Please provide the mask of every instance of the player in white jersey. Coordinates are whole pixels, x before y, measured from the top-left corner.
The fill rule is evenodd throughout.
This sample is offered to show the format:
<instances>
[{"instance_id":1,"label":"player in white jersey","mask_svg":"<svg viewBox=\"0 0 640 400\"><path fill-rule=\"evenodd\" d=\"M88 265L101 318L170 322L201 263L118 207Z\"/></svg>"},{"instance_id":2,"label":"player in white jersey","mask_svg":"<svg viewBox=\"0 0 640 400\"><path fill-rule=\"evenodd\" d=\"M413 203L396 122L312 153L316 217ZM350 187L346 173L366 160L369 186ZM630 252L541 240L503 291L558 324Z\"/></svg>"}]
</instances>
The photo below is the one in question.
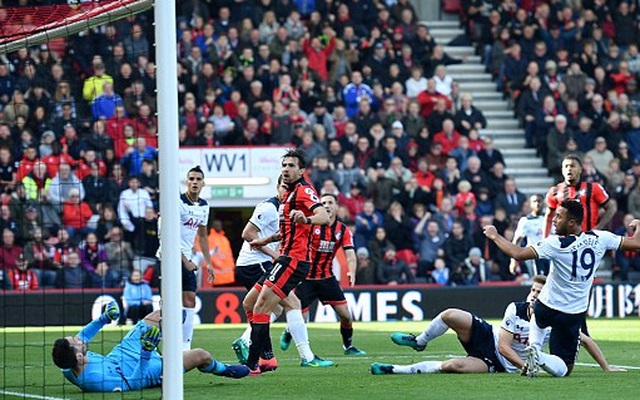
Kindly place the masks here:
<instances>
[{"instance_id":1,"label":"player in white jersey","mask_svg":"<svg viewBox=\"0 0 640 400\"><path fill-rule=\"evenodd\" d=\"M209 251L208 234L209 205L207 201L199 197L204 185L204 173L199 165L189 170L186 179L187 191L180 195L180 223L182 278L183 326L183 350L190 350L193 334L194 316L195 312L197 283L196 274L198 267L197 263L191 260L194 244L197 237L209 274L209 280L213 281L214 273ZM157 255L161 259L161 251L159 247Z\"/></svg>"},{"instance_id":2,"label":"player in white jersey","mask_svg":"<svg viewBox=\"0 0 640 400\"><path fill-rule=\"evenodd\" d=\"M371 373L375 375L390 374L445 373L474 373L501 372L516 373L525 367L526 347L529 342L530 321L535 301L538 297L547 279L544 275L536 275L525 302L512 302L506 307L500 327L494 327L475 315L459 309L448 309L438 315L420 336L403 333L395 333L390 337L394 343L411 347L418 351L424 350L429 342L442 335L450 328L456 332L459 340L467 353L467 357L442 361L427 361L409 365L398 365L375 363L371 364ZM591 353L604 371L613 371L618 369L610 367L594 341L585 335L581 335L585 348ZM545 330L545 341L549 339L550 329Z\"/></svg>"},{"instance_id":3,"label":"player in white jersey","mask_svg":"<svg viewBox=\"0 0 640 400\"><path fill-rule=\"evenodd\" d=\"M520 246L524 239L528 245L538 242L543 239L544 227L545 222L543 210L544 201L541 195L532 195L529 200L531 213L525 216L521 217L514 232L513 243ZM526 267L525 271L530 277L538 274L547 275L549 266L548 260L528 260L521 264ZM516 274L518 264L513 258L510 263L510 270L512 274Z\"/></svg>"},{"instance_id":4,"label":"player in white jersey","mask_svg":"<svg viewBox=\"0 0 640 400\"><path fill-rule=\"evenodd\" d=\"M574 200L564 200L557 209L553 221L556 234L526 248L518 247L497 233L495 226L484 227L484 234L491 240L507 255L518 260L545 258L551 260L551 265L547 283L539 296L534 309L535 313L530 330L530 344L527 348L527 375L535 378L540 368L556 376L566 376L570 374L575 362L580 334L580 327L585 317L588 306L589 294L596 270L607 250L640 251L640 220L634 220L630 225L636 230L633 237L623 237L601 230L582 232L583 209L582 204ZM541 353L544 331L548 327L552 328L549 346L551 354Z\"/></svg>"},{"instance_id":5,"label":"player in white jersey","mask_svg":"<svg viewBox=\"0 0 640 400\"><path fill-rule=\"evenodd\" d=\"M417 336L406 333L392 333L391 340L398 345L408 346L418 351L423 351L429 342L441 336L450 329L454 331L467 354L466 358L456 358L444 361L425 361L410 365L396 365L376 363L371 364L371 373L375 375L392 374L436 373L461 373L516 372L524 366L525 355L524 351L529 335L529 319L532 307L545 282L545 276L539 275L534 277L533 284L525 302L511 302L506 310L500 327L494 327L479 317L463 310L452 308L445 310L433 319L422 334Z\"/></svg>"}]
</instances>

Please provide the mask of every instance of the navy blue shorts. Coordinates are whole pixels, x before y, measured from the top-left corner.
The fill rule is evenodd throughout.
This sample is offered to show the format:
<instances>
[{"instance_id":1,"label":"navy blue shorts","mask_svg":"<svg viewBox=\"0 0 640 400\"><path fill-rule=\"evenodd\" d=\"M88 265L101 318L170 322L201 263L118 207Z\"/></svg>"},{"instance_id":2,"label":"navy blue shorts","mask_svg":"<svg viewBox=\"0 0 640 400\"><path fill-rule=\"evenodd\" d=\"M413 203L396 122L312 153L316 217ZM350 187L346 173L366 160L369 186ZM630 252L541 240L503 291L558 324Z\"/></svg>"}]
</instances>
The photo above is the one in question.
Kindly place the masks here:
<instances>
[{"instance_id":1,"label":"navy blue shorts","mask_svg":"<svg viewBox=\"0 0 640 400\"><path fill-rule=\"evenodd\" d=\"M245 287L249 291L257 284L262 285L267 276L273 268L273 263L269 260L264 262L243 266L237 265L235 271L235 281Z\"/></svg>"},{"instance_id":2,"label":"navy blue shorts","mask_svg":"<svg viewBox=\"0 0 640 400\"><path fill-rule=\"evenodd\" d=\"M197 288L197 284L196 273L195 271L189 271L182 263L182 291L196 292Z\"/></svg>"},{"instance_id":3,"label":"navy blue shorts","mask_svg":"<svg viewBox=\"0 0 640 400\"><path fill-rule=\"evenodd\" d=\"M477 358L483 361L488 366L488 372L506 372L504 367L497 358L492 325L491 325L482 319L472 314L472 326L471 337L468 343L460 342L466 351L468 356Z\"/></svg>"},{"instance_id":4,"label":"navy blue shorts","mask_svg":"<svg viewBox=\"0 0 640 400\"><path fill-rule=\"evenodd\" d=\"M550 353L559 357L567 364L574 364L577 357L580 332L580 328L585 321L586 316L585 312L577 314L569 314L549 308L538 300L535 304L534 309L535 318L537 325L542 328L552 327L549 342Z\"/></svg>"},{"instance_id":5,"label":"navy blue shorts","mask_svg":"<svg viewBox=\"0 0 640 400\"><path fill-rule=\"evenodd\" d=\"M303 312L306 309L317 299L324 305L329 305L334 306L344 304L348 304L339 283L335 277L330 277L332 278L313 280L306 280L302 282L296 287L295 292L296 296L300 299Z\"/></svg>"}]
</instances>

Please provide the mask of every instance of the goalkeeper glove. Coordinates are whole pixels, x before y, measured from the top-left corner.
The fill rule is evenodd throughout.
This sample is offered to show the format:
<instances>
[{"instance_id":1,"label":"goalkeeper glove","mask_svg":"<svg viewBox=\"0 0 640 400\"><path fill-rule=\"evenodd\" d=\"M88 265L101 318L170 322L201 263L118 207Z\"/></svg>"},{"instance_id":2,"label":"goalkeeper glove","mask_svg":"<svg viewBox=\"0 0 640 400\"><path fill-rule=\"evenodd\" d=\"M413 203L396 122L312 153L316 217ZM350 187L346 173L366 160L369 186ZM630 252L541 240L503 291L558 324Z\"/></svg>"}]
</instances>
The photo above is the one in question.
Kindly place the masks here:
<instances>
[{"instance_id":1,"label":"goalkeeper glove","mask_svg":"<svg viewBox=\"0 0 640 400\"><path fill-rule=\"evenodd\" d=\"M100 317L101 321L105 323L106 324L119 319L120 317L120 311L118 306L116 302L110 302L106 307L103 313Z\"/></svg>"},{"instance_id":2,"label":"goalkeeper glove","mask_svg":"<svg viewBox=\"0 0 640 400\"><path fill-rule=\"evenodd\" d=\"M155 326L150 326L142 335L140 341L141 341L142 349L146 352L152 352L158 345L161 339L161 332L159 328Z\"/></svg>"}]
</instances>

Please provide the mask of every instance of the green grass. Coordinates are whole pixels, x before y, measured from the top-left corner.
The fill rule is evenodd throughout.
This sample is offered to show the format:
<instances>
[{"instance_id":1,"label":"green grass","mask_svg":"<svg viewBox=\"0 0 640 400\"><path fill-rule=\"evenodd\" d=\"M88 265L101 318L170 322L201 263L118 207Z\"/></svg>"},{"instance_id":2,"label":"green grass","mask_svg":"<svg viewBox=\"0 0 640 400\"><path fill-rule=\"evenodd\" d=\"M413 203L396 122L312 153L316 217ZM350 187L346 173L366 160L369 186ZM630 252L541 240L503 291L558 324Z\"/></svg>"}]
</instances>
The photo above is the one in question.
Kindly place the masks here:
<instances>
[{"instance_id":1,"label":"green grass","mask_svg":"<svg viewBox=\"0 0 640 400\"><path fill-rule=\"evenodd\" d=\"M323 369L301 368L294 345L285 353L276 348L276 354L280 363L278 371L254 378L248 377L241 380L225 379L193 371L185 376L185 399L306 399L474 399L637 399L640 386L640 320L636 318L620 320L590 320L589 328L611 364L637 367L625 373L603 373L585 351L580 353L579 364L570 377L561 379L547 376L531 379L509 374L372 376L369 372L369 364L374 361L403 364L411 363L426 359L445 359L449 355L464 355L454 335L449 333L431 343L425 352L417 353L410 349L397 346L390 342L389 333L396 331L420 332L428 322L355 323L355 344L368 353L366 357L347 357L343 355L337 324L313 324L310 328L311 346L318 356L336 361L336 367ZM83 394L73 385L65 383L59 371L50 361L51 342L62 334L60 327L44 329L0 329L0 387L8 391L75 399L157 399L161 397L160 388L124 394ZM236 360L229 344L241 333L244 325L210 325L197 328L193 345L209 350L215 358L228 362ZM125 329L109 329L94 339L91 350L106 352L125 333ZM283 324L275 324L272 328L272 337L276 347ZM65 335L74 334L78 330L74 327L63 330ZM17 398L5 394L7 400Z\"/></svg>"}]
</instances>

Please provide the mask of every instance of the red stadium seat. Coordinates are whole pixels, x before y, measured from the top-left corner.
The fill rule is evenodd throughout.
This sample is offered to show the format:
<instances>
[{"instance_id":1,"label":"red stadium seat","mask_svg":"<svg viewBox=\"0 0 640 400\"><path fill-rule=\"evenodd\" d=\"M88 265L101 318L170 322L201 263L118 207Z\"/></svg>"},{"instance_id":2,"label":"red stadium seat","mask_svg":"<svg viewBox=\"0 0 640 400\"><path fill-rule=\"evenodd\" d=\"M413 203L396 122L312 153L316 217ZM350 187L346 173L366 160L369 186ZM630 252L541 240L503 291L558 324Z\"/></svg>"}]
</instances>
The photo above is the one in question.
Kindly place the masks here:
<instances>
[{"instance_id":1,"label":"red stadium seat","mask_svg":"<svg viewBox=\"0 0 640 400\"><path fill-rule=\"evenodd\" d=\"M457 14L461 12L462 7L461 6L461 0L442 0L442 8L445 13Z\"/></svg>"}]
</instances>

